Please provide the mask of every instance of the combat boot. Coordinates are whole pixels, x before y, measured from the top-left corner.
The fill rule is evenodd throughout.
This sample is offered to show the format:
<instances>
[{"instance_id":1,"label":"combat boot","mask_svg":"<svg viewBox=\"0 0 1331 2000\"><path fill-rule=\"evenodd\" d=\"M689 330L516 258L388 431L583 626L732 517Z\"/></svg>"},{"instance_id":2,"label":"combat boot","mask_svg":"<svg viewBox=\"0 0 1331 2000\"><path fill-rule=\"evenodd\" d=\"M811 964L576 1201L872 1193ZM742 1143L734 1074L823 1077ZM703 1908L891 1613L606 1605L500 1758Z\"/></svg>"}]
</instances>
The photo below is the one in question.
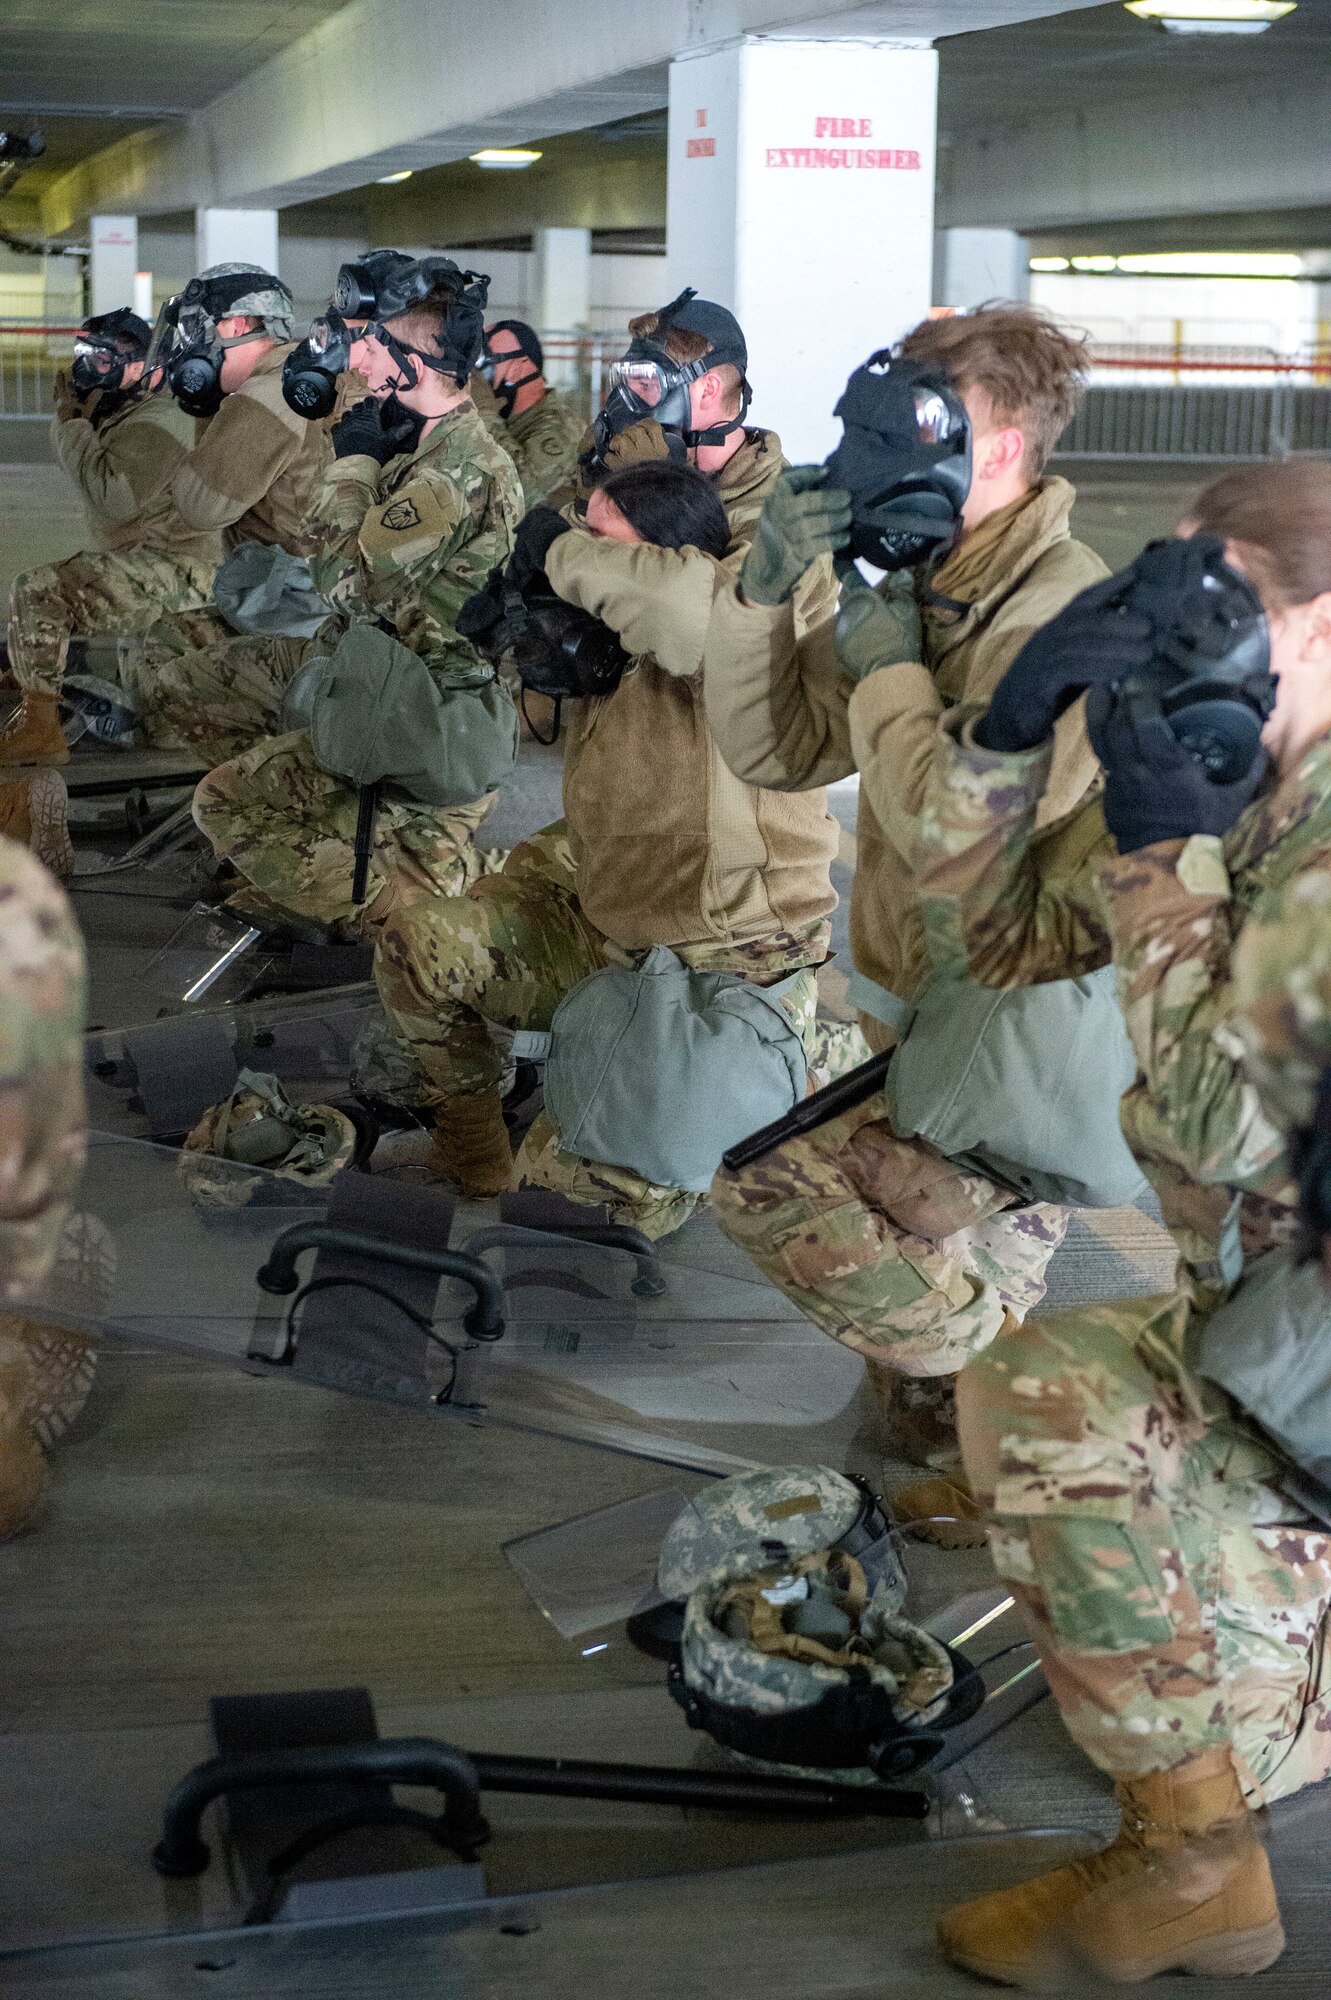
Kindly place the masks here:
<instances>
[{"instance_id":1,"label":"combat boot","mask_svg":"<svg viewBox=\"0 0 1331 2000\"><path fill-rule=\"evenodd\" d=\"M504 1120L499 1090L491 1089L451 1098L438 1111L432 1131L444 1177L468 1197L481 1198L506 1192L510 1187L513 1169L512 1147Z\"/></svg>"},{"instance_id":2,"label":"combat boot","mask_svg":"<svg viewBox=\"0 0 1331 2000\"><path fill-rule=\"evenodd\" d=\"M60 702L58 695L24 690L17 705L0 729L0 765L62 765L69 761L70 752L61 729L59 716Z\"/></svg>"},{"instance_id":3,"label":"combat boot","mask_svg":"<svg viewBox=\"0 0 1331 2000\"><path fill-rule=\"evenodd\" d=\"M1122 1827L1111 1847L1018 1886L958 1906L941 1919L937 1937L945 1958L980 1977L1015 1986L1045 1984L1057 1974L1088 1968L1110 1983L1137 1983L1169 1971L1221 1977L1261 1972L1277 1960L1286 1943L1268 1860L1243 1794L1228 1747L1197 1755L1175 1769L1118 1779L1115 1788L1122 1810Z\"/></svg>"},{"instance_id":4,"label":"combat boot","mask_svg":"<svg viewBox=\"0 0 1331 2000\"><path fill-rule=\"evenodd\" d=\"M895 1489L889 1498L895 1520L916 1538L949 1552L977 1549L985 1544L984 1516L959 1462L954 1467Z\"/></svg>"},{"instance_id":5,"label":"combat boot","mask_svg":"<svg viewBox=\"0 0 1331 2000\"><path fill-rule=\"evenodd\" d=\"M68 796L64 779L56 769L42 769L27 777L0 778L0 834L26 847L55 874L65 880L73 874L75 858L68 826Z\"/></svg>"},{"instance_id":6,"label":"combat boot","mask_svg":"<svg viewBox=\"0 0 1331 2000\"><path fill-rule=\"evenodd\" d=\"M17 1342L0 1331L0 1542L19 1534L33 1514L45 1490L47 1475L45 1458L37 1442L27 1412L32 1398L34 1367L29 1353Z\"/></svg>"},{"instance_id":7,"label":"combat boot","mask_svg":"<svg viewBox=\"0 0 1331 2000\"><path fill-rule=\"evenodd\" d=\"M926 1466L951 1467L959 1454L956 1414L955 1376L914 1377L865 1355L866 1380L874 1402L877 1425L876 1444L885 1456Z\"/></svg>"}]
</instances>

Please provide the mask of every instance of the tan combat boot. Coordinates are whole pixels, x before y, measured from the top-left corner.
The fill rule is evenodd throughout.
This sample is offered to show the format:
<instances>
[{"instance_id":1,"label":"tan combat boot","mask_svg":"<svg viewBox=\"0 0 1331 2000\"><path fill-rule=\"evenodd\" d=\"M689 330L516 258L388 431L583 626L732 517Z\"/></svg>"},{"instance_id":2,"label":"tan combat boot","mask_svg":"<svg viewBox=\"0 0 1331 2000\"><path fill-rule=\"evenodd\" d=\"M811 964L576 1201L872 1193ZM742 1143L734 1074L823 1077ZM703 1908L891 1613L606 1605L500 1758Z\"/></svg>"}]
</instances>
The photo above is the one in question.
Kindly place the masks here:
<instances>
[{"instance_id":1,"label":"tan combat boot","mask_svg":"<svg viewBox=\"0 0 1331 2000\"><path fill-rule=\"evenodd\" d=\"M24 691L17 705L0 730L0 765L62 765L69 761L70 751L61 731L59 716L59 696L47 693Z\"/></svg>"},{"instance_id":2,"label":"tan combat boot","mask_svg":"<svg viewBox=\"0 0 1331 2000\"><path fill-rule=\"evenodd\" d=\"M1109 1848L1015 1887L953 1908L939 1923L938 1940L945 1958L981 1977L1016 1986L1045 1983L1057 1972L1088 1968L1110 1983L1136 1983L1170 1971L1221 1977L1261 1972L1279 1957L1286 1943L1269 1863L1241 1789L1229 1748L1204 1752L1174 1769L1116 1781L1123 1817L1120 1832Z\"/></svg>"},{"instance_id":3,"label":"tan combat boot","mask_svg":"<svg viewBox=\"0 0 1331 2000\"><path fill-rule=\"evenodd\" d=\"M975 1499L968 1480L959 1463L954 1467L895 1489L889 1497L892 1513L901 1527L918 1539L949 1552L982 1548L986 1540L983 1511Z\"/></svg>"},{"instance_id":4,"label":"tan combat boot","mask_svg":"<svg viewBox=\"0 0 1331 2000\"><path fill-rule=\"evenodd\" d=\"M33 1395L34 1365L31 1356L19 1342L0 1331L0 1542L21 1533L39 1504L47 1482L46 1462L27 1415Z\"/></svg>"},{"instance_id":5,"label":"tan combat boot","mask_svg":"<svg viewBox=\"0 0 1331 2000\"><path fill-rule=\"evenodd\" d=\"M55 874L65 880L73 874L75 857L68 826L68 797L64 778L55 769L42 769L27 777L0 778L0 833L26 847Z\"/></svg>"},{"instance_id":6,"label":"tan combat boot","mask_svg":"<svg viewBox=\"0 0 1331 2000\"><path fill-rule=\"evenodd\" d=\"M450 1098L437 1112L433 1133L443 1175L466 1196L478 1199L503 1193L510 1188L514 1160L497 1088Z\"/></svg>"}]
</instances>

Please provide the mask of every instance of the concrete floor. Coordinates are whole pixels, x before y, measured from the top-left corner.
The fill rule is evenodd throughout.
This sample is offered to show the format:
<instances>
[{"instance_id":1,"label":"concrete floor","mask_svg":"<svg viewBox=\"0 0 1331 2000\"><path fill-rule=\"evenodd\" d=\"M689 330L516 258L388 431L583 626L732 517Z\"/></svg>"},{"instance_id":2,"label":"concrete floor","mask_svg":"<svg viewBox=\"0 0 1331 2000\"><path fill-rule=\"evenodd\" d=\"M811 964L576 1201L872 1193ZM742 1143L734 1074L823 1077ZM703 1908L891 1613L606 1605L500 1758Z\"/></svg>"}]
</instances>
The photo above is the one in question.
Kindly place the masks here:
<instances>
[{"instance_id":1,"label":"concrete floor","mask_svg":"<svg viewBox=\"0 0 1331 2000\"><path fill-rule=\"evenodd\" d=\"M941 1782L926 1854L892 1822L772 1823L664 1809L502 1797L486 1800L496 1834L483 1859L490 1893L518 1899L467 1918L465 1941L429 1922L345 1938L345 1951L320 1963L254 1963L247 1940L213 1948L121 1945L104 1957L44 1955L63 1940L141 1938L233 1924L243 1903L219 1866L198 1884L162 1885L146 1862L162 1800L176 1778L207 1751L210 1695L364 1684L376 1699L383 1734L433 1733L471 1748L707 1766L720 1758L665 1695L662 1668L633 1651L619 1625L563 1639L502 1555L511 1538L664 1488L692 1491L696 1473L548 1435L416 1415L121 1343L108 1346L87 1411L53 1456L51 1493L35 1529L0 1551L0 1951L5 1992L137 2000L142 1993L471 1994L610 1992L631 1984L644 1995L954 1995L979 1990L935 1968L927 1937L933 1908L1041 1864L1032 1848L955 1841L958 1834L1047 1826L1102 1832L1114 1819L1104 1782L1078 1757L1047 1702ZM143 963L190 897L184 875L172 870L86 886L76 899L94 954L96 1019L150 1020L160 1004L142 981ZM1325 1992L1323 1804L1316 1796L1275 1814L1275 1851L1293 1947L1261 1989L1277 1997ZM1156 1287L1166 1266L1159 1230L1135 1210L1079 1218L1054 1266L1050 1304ZM1176 522L1198 482L1167 470L1130 482L1102 471L1083 479L1076 528L1115 565ZM0 558L4 577L78 547L78 518L53 467L0 466L8 533ZM557 812L558 761L529 747L487 834L507 845ZM916 1546L911 1555L913 1606L921 1617L992 1582L984 1555L944 1557ZM891 1483L902 1471L874 1459L862 1405L853 1402L857 1464ZM832 802L847 832L840 887L848 887L855 797L849 785ZM677 1253L708 1268L706 1224ZM1161 1994L1229 1991L1195 1982L1159 1986ZM636 1890L585 1886L639 1880Z\"/></svg>"}]
</instances>

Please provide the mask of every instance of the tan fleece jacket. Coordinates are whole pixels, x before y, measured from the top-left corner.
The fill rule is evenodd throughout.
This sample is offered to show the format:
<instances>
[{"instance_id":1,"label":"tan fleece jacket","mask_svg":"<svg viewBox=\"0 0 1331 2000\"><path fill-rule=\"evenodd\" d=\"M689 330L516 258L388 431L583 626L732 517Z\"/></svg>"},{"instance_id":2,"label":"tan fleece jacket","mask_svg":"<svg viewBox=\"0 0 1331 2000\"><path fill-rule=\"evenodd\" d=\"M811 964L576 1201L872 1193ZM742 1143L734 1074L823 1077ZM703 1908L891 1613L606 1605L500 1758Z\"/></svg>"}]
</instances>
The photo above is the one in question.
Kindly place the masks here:
<instances>
[{"instance_id":1,"label":"tan fleece jacket","mask_svg":"<svg viewBox=\"0 0 1331 2000\"><path fill-rule=\"evenodd\" d=\"M731 769L749 784L796 792L861 772L858 855L850 928L854 969L872 985L852 983L851 998L867 1011L866 1030L876 1047L889 1046L896 1032L882 1017L898 1011L872 991L876 987L908 1006L924 979L927 963L912 869L915 832L944 710L960 703L985 703L1026 640L1079 592L1108 573L1098 557L1069 536L1068 517L1076 494L1067 481L1053 476L1017 504L992 516L964 540L920 592L924 659L884 665L857 683L841 671L835 652L833 616L801 636L790 604L772 609L743 604L733 581L717 593L704 651L704 690L714 738ZM1055 827L1100 783L1079 703L1057 725L1053 766L1041 807L1040 826Z\"/></svg>"},{"instance_id":2,"label":"tan fleece jacket","mask_svg":"<svg viewBox=\"0 0 1331 2000\"><path fill-rule=\"evenodd\" d=\"M216 415L201 422L198 442L172 478L171 495L183 520L200 531L221 532L228 551L246 540L279 545L294 554L316 554L320 540L310 532L310 511L332 453L326 426L301 418L286 404L281 387L282 368L291 347L281 346L264 355L246 382L225 397Z\"/></svg>"},{"instance_id":3,"label":"tan fleece jacket","mask_svg":"<svg viewBox=\"0 0 1331 2000\"><path fill-rule=\"evenodd\" d=\"M81 491L93 550L117 554L142 547L195 561L221 561L221 535L184 522L171 500L170 483L193 446L196 426L167 393L162 391L134 397L97 426L84 417L52 418L51 440L56 459Z\"/></svg>"}]
</instances>

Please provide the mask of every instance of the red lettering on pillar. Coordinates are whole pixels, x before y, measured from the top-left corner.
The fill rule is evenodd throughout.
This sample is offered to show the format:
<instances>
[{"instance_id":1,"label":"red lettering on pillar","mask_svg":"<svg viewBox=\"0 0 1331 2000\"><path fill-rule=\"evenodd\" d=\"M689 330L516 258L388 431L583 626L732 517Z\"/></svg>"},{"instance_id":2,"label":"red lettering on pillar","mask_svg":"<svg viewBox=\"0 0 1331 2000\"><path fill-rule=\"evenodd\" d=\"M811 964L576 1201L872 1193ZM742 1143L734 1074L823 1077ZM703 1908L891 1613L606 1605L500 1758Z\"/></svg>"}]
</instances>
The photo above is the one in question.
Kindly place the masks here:
<instances>
[{"instance_id":1,"label":"red lettering on pillar","mask_svg":"<svg viewBox=\"0 0 1331 2000\"><path fill-rule=\"evenodd\" d=\"M690 138L687 142L686 152L688 158L714 157L716 152L716 143L714 138Z\"/></svg>"},{"instance_id":2,"label":"red lettering on pillar","mask_svg":"<svg viewBox=\"0 0 1331 2000\"><path fill-rule=\"evenodd\" d=\"M708 117L708 111L704 108L695 110L695 126L698 128L706 128Z\"/></svg>"}]
</instances>

